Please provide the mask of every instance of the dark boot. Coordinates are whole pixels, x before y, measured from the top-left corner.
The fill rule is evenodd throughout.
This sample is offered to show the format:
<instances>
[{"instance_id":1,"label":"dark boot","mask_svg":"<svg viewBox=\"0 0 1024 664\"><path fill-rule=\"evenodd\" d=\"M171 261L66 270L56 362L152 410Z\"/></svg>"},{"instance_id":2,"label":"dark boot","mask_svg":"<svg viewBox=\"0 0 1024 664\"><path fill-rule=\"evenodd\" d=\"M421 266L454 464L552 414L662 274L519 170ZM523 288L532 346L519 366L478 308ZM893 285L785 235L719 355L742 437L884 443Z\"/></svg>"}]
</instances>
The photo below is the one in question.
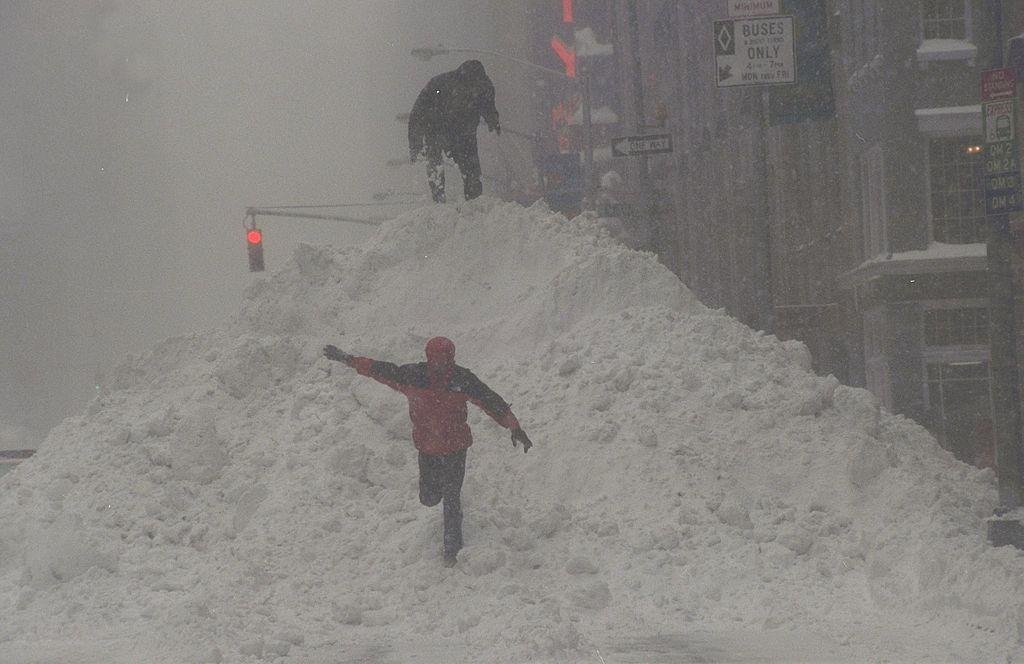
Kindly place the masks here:
<instances>
[{"instance_id":1,"label":"dark boot","mask_svg":"<svg viewBox=\"0 0 1024 664\"><path fill-rule=\"evenodd\" d=\"M437 203L444 203L446 199L445 192L445 175L443 167L443 151L439 146L430 144L426 148L425 153L427 164L427 179L433 200Z\"/></svg>"},{"instance_id":2,"label":"dark boot","mask_svg":"<svg viewBox=\"0 0 1024 664\"><path fill-rule=\"evenodd\" d=\"M454 565L457 553L461 550L463 544L462 531L462 521L461 500L458 494L452 495L445 495L443 506L444 522L444 533L443 537L444 547L444 558L446 566Z\"/></svg>"}]
</instances>

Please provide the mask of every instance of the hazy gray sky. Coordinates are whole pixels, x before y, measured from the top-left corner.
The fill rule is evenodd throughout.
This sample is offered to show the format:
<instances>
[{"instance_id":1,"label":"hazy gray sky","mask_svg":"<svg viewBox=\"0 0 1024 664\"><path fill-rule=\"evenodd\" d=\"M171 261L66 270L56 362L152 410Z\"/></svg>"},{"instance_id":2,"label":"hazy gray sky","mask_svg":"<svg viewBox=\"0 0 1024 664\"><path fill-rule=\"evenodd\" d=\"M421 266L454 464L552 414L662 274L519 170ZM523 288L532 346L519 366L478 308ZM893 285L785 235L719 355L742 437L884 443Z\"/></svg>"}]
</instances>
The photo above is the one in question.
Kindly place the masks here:
<instances>
[{"instance_id":1,"label":"hazy gray sky","mask_svg":"<svg viewBox=\"0 0 1024 664\"><path fill-rule=\"evenodd\" d=\"M0 134L2 138L0 232L0 304L3 308L0 419L33 426L48 425L85 400L95 376L129 352L139 353L164 337L210 328L237 309L243 287L254 278L247 271L241 221L247 205L365 201L386 186L408 189L411 170L385 168L386 159L406 157L404 128L393 117L407 111L425 79L459 61L422 63L408 56L412 46L441 43L487 46L487 4L465 0L222 1L194 0L0 0ZM365 228L269 219L263 222L268 265L280 267L300 241L345 243L365 236Z\"/></svg>"}]
</instances>

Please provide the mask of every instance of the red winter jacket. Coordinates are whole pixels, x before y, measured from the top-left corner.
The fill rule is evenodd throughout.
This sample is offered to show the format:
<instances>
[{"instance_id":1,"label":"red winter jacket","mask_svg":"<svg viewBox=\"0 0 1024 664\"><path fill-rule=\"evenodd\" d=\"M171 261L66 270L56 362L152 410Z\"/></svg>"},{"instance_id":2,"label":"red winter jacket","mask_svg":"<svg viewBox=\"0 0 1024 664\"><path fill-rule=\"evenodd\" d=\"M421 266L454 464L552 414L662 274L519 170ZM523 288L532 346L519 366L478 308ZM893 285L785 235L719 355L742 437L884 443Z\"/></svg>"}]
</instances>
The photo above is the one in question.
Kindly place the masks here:
<instances>
[{"instance_id":1,"label":"red winter jacket","mask_svg":"<svg viewBox=\"0 0 1024 664\"><path fill-rule=\"evenodd\" d=\"M372 378L404 394L408 400L414 446L422 453L432 455L448 454L466 449L472 445L472 434L467 422L467 402L471 402L480 408L499 424L510 430L518 428L519 424L507 403L469 370L457 365L451 365L442 373L426 362L401 365L360 357L353 357L351 363L358 373Z\"/></svg>"}]
</instances>

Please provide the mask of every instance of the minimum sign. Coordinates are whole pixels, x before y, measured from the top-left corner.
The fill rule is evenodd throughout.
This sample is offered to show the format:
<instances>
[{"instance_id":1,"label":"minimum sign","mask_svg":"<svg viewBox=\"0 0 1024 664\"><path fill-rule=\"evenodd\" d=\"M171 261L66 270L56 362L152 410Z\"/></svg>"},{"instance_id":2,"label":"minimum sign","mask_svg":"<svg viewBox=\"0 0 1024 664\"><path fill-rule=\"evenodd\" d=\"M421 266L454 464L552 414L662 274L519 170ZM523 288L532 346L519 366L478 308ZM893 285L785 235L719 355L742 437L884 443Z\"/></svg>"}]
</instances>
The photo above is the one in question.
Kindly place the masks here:
<instances>
[{"instance_id":1,"label":"minimum sign","mask_svg":"<svg viewBox=\"0 0 1024 664\"><path fill-rule=\"evenodd\" d=\"M793 16L767 16L758 18L714 21L715 50L718 87L789 84L795 83L797 79L793 20Z\"/></svg>"},{"instance_id":2,"label":"minimum sign","mask_svg":"<svg viewBox=\"0 0 1024 664\"><path fill-rule=\"evenodd\" d=\"M733 18L770 15L779 14L780 10L779 0L728 0L728 15Z\"/></svg>"}]
</instances>

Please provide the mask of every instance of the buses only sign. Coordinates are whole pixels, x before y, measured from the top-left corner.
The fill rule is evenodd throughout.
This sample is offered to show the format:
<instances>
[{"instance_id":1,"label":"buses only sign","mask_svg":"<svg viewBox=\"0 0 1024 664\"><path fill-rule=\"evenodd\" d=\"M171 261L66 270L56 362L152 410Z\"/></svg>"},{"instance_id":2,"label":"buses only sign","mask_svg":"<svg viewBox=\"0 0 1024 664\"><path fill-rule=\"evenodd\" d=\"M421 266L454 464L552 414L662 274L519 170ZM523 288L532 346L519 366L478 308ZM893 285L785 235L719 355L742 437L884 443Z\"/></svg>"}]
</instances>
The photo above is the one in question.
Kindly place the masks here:
<instances>
[{"instance_id":1,"label":"buses only sign","mask_svg":"<svg viewBox=\"0 0 1024 664\"><path fill-rule=\"evenodd\" d=\"M793 20L793 16L763 16L763 17L714 21L714 36L718 87L730 87L760 85L792 84L797 81Z\"/></svg>"}]
</instances>

